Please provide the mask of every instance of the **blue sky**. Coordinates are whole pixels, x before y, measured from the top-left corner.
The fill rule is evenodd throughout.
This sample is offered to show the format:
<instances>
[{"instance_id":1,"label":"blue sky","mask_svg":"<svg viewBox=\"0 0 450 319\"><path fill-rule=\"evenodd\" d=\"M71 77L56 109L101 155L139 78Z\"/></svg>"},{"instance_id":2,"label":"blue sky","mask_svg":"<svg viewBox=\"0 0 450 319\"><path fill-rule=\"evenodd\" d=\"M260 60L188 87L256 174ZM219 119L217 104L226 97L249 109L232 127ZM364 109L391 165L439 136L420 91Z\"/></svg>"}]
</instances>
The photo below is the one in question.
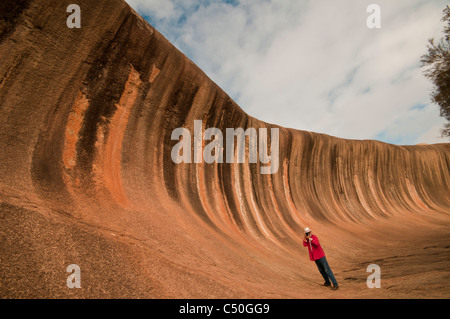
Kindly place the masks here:
<instances>
[{"instance_id":1,"label":"blue sky","mask_svg":"<svg viewBox=\"0 0 450 319\"><path fill-rule=\"evenodd\" d=\"M426 53L427 40L432 37L440 39L443 24L440 20L447 1L441 0L370 0L317 0L311 1L289 0L126 0L132 7L197 65L250 115L264 121L286 127L323 133L348 139L375 139L394 144L440 143L450 141L439 136L445 120L439 116L439 107L430 102L431 82L423 76L423 71L420 67L420 56ZM367 29L367 5L377 3L381 9L381 29Z\"/></svg>"}]
</instances>

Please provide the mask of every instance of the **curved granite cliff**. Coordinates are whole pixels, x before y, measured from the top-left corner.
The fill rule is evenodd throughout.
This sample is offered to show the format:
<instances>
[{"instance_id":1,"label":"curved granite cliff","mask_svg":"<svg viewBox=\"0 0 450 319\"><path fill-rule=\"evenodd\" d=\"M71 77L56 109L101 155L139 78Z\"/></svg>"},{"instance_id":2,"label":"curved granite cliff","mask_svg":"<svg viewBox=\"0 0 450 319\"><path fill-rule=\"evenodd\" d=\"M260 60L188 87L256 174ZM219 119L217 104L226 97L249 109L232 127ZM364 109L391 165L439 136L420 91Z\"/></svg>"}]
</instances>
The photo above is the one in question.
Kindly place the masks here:
<instances>
[{"instance_id":1,"label":"curved granite cliff","mask_svg":"<svg viewBox=\"0 0 450 319\"><path fill-rule=\"evenodd\" d=\"M6 0L0 6L0 297L63 298L120 297L166 298L189 297L276 298L331 297L421 297L427 288L427 296L448 298L450 230L450 144L395 146L376 141L347 140L320 134L278 127L250 117L194 64L121 0L77 0L81 13L81 28L68 28L66 8L73 1L51 0ZM213 127L225 133L227 128L268 128L268 146L276 145L270 131L279 129L279 158L274 174L261 174L262 162L220 163L194 163L194 120L202 120L202 132ZM337 293L321 287L322 278L301 244L302 230L307 225L318 235L341 287ZM173 163L172 152L179 140L171 138L175 128L185 128L192 133L192 163ZM377 263L382 269L382 289L368 289L366 266ZM66 286L69 264L78 264L81 271L81 289Z\"/></svg>"}]
</instances>

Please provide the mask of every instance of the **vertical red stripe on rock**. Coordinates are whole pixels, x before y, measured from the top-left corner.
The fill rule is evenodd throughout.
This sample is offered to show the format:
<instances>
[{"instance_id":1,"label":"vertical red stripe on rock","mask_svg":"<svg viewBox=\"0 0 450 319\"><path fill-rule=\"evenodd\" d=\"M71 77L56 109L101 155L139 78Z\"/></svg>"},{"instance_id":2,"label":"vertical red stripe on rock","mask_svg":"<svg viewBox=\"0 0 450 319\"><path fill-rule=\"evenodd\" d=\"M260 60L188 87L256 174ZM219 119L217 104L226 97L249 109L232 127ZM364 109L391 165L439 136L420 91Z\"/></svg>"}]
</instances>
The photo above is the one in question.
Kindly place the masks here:
<instances>
[{"instance_id":1,"label":"vertical red stripe on rock","mask_svg":"<svg viewBox=\"0 0 450 319\"><path fill-rule=\"evenodd\" d=\"M123 185L121 173L122 146L123 140L131 110L138 96L140 87L142 83L139 77L139 73L132 67L123 92L119 101L116 105L117 109L111 119L108 126L108 135L105 134L106 128L99 127L96 145L96 160L94 161L93 168L96 182L106 188L117 203L125 206L130 205ZM104 141L106 135L108 140Z\"/></svg>"}]
</instances>

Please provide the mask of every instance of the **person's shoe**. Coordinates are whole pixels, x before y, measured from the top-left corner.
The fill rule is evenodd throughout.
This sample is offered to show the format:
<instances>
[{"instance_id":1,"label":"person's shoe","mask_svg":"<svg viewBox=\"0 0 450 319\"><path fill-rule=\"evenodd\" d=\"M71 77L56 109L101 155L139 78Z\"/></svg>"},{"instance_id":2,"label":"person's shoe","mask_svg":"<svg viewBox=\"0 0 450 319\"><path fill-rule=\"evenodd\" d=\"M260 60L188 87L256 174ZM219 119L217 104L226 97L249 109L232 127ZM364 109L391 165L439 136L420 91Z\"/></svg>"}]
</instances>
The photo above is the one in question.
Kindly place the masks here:
<instances>
[{"instance_id":1,"label":"person's shoe","mask_svg":"<svg viewBox=\"0 0 450 319\"><path fill-rule=\"evenodd\" d=\"M326 287L331 286L331 283L328 283L326 282L322 285Z\"/></svg>"},{"instance_id":2,"label":"person's shoe","mask_svg":"<svg viewBox=\"0 0 450 319\"><path fill-rule=\"evenodd\" d=\"M339 286L335 286L331 287L331 290L338 290L339 288Z\"/></svg>"}]
</instances>

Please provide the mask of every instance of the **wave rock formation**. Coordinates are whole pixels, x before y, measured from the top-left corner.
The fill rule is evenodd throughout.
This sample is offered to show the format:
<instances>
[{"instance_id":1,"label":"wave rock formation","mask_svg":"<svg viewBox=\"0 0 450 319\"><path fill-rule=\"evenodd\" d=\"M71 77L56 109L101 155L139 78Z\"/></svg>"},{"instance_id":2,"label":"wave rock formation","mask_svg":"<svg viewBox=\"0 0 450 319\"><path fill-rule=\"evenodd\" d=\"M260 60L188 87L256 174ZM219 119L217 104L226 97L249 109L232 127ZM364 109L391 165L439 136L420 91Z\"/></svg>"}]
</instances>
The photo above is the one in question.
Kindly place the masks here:
<instances>
[{"instance_id":1,"label":"wave rock formation","mask_svg":"<svg viewBox=\"0 0 450 319\"><path fill-rule=\"evenodd\" d=\"M6 0L0 6L0 298L211 298L263 298L356 297L360 298L423 297L425 288L429 297L450 297L448 267L450 240L450 144L398 146L370 140L347 140L321 134L278 127L250 117L221 89L122 0L77 0L81 13L81 28L68 28L66 22L70 0ZM201 120L204 128L262 128L279 128L279 170L273 174L260 174L260 163L173 163L170 152L178 141L171 138L173 129L183 127L194 133L194 120ZM318 236L342 289L336 292L320 287L322 278L301 243L306 225ZM381 271L381 289L368 289L366 284L368 264L379 264ZM79 265L81 272L81 289L70 289L66 284L70 264Z\"/></svg>"}]
</instances>

